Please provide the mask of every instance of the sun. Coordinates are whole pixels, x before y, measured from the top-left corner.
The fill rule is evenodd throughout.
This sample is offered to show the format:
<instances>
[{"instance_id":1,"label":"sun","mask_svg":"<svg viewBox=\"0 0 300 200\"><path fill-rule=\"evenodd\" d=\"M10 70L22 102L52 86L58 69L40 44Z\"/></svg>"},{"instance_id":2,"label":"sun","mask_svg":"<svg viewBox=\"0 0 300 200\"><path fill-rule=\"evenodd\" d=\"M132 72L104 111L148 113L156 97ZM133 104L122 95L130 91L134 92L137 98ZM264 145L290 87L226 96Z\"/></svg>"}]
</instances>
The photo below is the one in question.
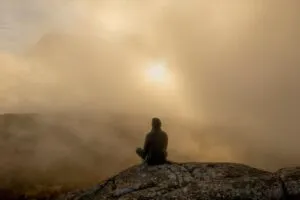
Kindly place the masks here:
<instances>
[{"instance_id":1,"label":"sun","mask_svg":"<svg viewBox=\"0 0 300 200\"><path fill-rule=\"evenodd\" d=\"M144 89L148 88L148 89L159 92L163 91L166 92L171 92L176 90L177 86L176 81L176 77L173 71L168 67L168 62L164 61L159 60L159 61L150 62L142 69L144 74L143 81L143 85Z\"/></svg>"},{"instance_id":2,"label":"sun","mask_svg":"<svg viewBox=\"0 0 300 200\"><path fill-rule=\"evenodd\" d=\"M169 77L168 71L166 67L165 63L157 63L150 65L145 71L145 76L146 80L150 82L161 83L167 82L169 78L168 75Z\"/></svg>"}]
</instances>

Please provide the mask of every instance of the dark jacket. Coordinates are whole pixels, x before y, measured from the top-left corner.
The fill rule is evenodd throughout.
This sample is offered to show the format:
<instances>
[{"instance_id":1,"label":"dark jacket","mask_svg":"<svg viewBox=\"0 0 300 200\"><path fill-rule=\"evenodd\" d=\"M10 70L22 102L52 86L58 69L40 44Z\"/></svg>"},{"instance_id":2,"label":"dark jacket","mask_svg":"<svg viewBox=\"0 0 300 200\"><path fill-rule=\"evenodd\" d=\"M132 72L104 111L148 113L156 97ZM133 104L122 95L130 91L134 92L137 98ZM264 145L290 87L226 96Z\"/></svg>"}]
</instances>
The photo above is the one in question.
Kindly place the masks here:
<instances>
[{"instance_id":1,"label":"dark jacket","mask_svg":"<svg viewBox=\"0 0 300 200\"><path fill-rule=\"evenodd\" d=\"M150 164L158 164L163 163L166 161L167 151L168 141L168 137L166 133L160 129L156 130L153 130L149 133L147 135L145 141L144 147L144 151L146 158L147 162Z\"/></svg>"}]
</instances>

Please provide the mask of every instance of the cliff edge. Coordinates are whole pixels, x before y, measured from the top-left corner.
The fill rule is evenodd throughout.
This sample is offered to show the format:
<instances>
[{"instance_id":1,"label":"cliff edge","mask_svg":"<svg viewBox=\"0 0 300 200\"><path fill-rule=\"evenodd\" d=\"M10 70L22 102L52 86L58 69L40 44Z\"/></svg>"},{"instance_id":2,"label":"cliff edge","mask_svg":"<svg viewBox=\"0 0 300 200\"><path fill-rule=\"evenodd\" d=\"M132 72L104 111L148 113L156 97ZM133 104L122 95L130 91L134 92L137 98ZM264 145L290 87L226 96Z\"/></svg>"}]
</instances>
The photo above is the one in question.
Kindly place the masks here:
<instances>
[{"instance_id":1,"label":"cliff edge","mask_svg":"<svg viewBox=\"0 0 300 200\"><path fill-rule=\"evenodd\" d=\"M134 166L99 184L92 188L84 190L71 192L57 199L61 200L112 200L116 199L125 200L139 199L137 200L156 199L179 199L186 200L190 199L209 200L243 200L281 200L300 199L300 168L286 168L273 173L261 170L240 164L230 163L173 163L159 166L152 166L142 165Z\"/></svg>"}]
</instances>

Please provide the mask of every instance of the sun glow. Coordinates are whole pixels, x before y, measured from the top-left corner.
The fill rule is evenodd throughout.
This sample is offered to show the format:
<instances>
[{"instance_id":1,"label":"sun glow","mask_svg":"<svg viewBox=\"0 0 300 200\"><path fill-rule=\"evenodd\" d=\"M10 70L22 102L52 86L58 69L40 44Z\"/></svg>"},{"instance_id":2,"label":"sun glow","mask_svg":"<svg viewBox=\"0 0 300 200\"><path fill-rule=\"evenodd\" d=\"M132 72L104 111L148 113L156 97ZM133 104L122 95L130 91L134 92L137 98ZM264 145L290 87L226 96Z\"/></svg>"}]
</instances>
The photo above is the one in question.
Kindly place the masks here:
<instances>
[{"instance_id":1,"label":"sun glow","mask_svg":"<svg viewBox=\"0 0 300 200\"><path fill-rule=\"evenodd\" d=\"M167 74L165 66L164 66L160 64L156 64L156 65L151 66L146 70L146 74L147 78L151 81L158 82L162 82L167 78Z\"/></svg>"},{"instance_id":2,"label":"sun glow","mask_svg":"<svg viewBox=\"0 0 300 200\"><path fill-rule=\"evenodd\" d=\"M167 68L166 63L162 62L157 62L159 63L155 63L148 66L145 71L145 80L148 82L160 84L169 84L171 80L170 81L171 77L169 76L171 76L170 72Z\"/></svg>"}]
</instances>

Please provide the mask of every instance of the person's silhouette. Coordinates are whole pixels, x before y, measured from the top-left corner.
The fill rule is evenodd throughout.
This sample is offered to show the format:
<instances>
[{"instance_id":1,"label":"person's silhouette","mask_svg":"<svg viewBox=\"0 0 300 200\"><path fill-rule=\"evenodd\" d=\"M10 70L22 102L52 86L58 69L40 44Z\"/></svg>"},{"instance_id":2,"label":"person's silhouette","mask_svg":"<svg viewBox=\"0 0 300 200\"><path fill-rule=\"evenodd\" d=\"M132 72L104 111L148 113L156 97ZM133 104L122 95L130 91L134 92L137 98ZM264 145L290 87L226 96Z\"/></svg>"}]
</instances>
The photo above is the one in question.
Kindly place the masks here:
<instances>
[{"instance_id":1,"label":"person's silhouette","mask_svg":"<svg viewBox=\"0 0 300 200\"><path fill-rule=\"evenodd\" d=\"M167 162L166 157L167 159L167 154L168 138L167 133L162 130L161 128L162 124L160 119L158 118L153 118L152 121L152 130L147 134L145 139L144 148L138 148L137 147L136 152L147 164L152 165L156 165L163 164Z\"/></svg>"}]
</instances>

